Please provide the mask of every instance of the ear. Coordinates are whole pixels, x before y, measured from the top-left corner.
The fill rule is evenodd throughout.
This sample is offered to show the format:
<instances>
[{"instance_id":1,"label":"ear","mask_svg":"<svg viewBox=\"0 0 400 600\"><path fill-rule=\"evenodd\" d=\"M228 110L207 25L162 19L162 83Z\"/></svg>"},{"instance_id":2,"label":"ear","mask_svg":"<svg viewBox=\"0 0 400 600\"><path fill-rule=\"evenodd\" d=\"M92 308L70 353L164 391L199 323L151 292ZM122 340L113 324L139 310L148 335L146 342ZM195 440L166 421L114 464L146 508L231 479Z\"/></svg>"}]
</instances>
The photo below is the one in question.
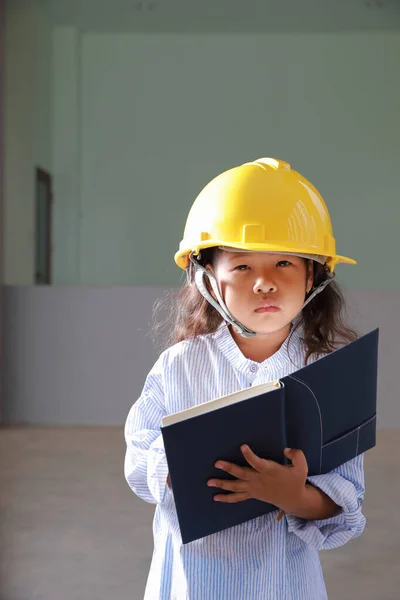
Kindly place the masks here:
<instances>
[{"instance_id":1,"label":"ear","mask_svg":"<svg viewBox=\"0 0 400 600\"><path fill-rule=\"evenodd\" d=\"M213 265L210 263L209 263L205 265L205 268L210 271L215 275L215 271Z\"/></svg>"},{"instance_id":2,"label":"ear","mask_svg":"<svg viewBox=\"0 0 400 600\"><path fill-rule=\"evenodd\" d=\"M307 263L307 271L306 290L307 295L311 290L313 286L314 280L314 262L310 259Z\"/></svg>"},{"instance_id":3,"label":"ear","mask_svg":"<svg viewBox=\"0 0 400 600\"><path fill-rule=\"evenodd\" d=\"M211 295L216 301L217 299L210 283L208 278L206 276L205 281L205 282L207 289ZM215 277L215 270L212 264L211 263L207 263L209 264L204 265L206 269L212 273Z\"/></svg>"}]
</instances>

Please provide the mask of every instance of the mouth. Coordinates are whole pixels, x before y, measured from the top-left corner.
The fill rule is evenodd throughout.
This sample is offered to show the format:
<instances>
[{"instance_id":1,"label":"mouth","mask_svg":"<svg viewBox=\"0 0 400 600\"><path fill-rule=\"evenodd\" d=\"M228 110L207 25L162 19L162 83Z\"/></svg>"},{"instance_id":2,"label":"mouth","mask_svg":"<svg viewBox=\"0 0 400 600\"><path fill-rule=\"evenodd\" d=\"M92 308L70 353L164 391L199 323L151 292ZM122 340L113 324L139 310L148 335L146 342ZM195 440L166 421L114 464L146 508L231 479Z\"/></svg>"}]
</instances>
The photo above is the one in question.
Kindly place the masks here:
<instances>
[{"instance_id":1,"label":"mouth","mask_svg":"<svg viewBox=\"0 0 400 600\"><path fill-rule=\"evenodd\" d=\"M255 310L256 313L275 313L280 311L281 310L278 306L267 303L264 304Z\"/></svg>"}]
</instances>

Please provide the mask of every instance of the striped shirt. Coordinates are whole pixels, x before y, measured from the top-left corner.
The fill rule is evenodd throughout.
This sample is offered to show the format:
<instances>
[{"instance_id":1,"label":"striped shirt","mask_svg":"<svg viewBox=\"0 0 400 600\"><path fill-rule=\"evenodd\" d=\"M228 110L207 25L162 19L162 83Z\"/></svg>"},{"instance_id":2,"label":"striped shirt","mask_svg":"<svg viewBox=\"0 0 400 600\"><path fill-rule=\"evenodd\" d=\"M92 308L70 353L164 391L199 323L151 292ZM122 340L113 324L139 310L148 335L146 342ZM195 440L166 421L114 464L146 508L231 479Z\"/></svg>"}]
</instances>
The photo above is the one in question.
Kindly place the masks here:
<instances>
[{"instance_id":1,"label":"striped shirt","mask_svg":"<svg viewBox=\"0 0 400 600\"><path fill-rule=\"evenodd\" d=\"M125 426L126 451L125 476L130 487L143 500L156 504L153 526L154 550L144 600L321 600L327 598L318 550L335 548L360 535L365 527L365 519L361 511L364 489L363 455L325 475L309 477L309 481L322 490L343 508L337 517L319 521L308 521L287 515L278 523L276 511L185 545L182 544L173 495L166 483L168 468L160 428L163 416L256 384L278 379L304 366L305 350L299 334L295 332L275 354L261 363L255 363L244 356L234 341L226 324L222 323L216 332L178 343L162 354L147 377L141 396L131 408Z\"/></svg>"}]
</instances>

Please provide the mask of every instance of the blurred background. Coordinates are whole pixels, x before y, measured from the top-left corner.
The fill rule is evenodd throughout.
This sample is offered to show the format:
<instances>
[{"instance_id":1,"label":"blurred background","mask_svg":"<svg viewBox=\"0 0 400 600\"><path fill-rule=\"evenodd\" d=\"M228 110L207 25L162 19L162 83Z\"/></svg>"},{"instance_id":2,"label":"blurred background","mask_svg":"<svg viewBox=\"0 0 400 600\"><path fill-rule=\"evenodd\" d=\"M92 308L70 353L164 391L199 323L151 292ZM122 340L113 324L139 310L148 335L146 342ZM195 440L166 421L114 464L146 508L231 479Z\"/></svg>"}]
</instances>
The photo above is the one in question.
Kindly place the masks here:
<instances>
[{"instance_id":1,"label":"blurred background","mask_svg":"<svg viewBox=\"0 0 400 600\"><path fill-rule=\"evenodd\" d=\"M378 430L378 446L366 456L366 533L342 549L321 554L330 598L397 600L399 585L400 470L395 458L400 436L400 407L398 387L400 320L399 238L400 220L399 173L400 157L400 0L23 0L0 0L1 367L0 492L1 600L73 600L105 598L142 598L153 546L151 527L153 508L135 497L123 479L123 422L158 354L150 336L153 303L167 291L180 285L183 276L173 262L190 205L203 186L222 170L265 155L283 159L312 181L324 196L330 210L339 253L356 258L358 266L338 266L337 273L349 299L350 319L362 332L381 327Z\"/></svg>"}]
</instances>

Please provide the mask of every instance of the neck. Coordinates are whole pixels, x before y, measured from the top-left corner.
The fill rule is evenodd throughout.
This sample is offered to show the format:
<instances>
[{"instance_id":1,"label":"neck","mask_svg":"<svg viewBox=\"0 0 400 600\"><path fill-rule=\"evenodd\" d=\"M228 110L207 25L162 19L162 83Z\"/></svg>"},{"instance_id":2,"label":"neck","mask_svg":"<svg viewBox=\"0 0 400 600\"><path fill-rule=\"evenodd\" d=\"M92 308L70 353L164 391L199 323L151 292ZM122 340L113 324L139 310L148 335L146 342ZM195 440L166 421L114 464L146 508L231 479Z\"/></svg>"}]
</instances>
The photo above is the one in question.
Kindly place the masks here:
<instances>
[{"instance_id":1,"label":"neck","mask_svg":"<svg viewBox=\"0 0 400 600\"><path fill-rule=\"evenodd\" d=\"M290 332L290 323L288 326L276 332L269 334L263 334L257 335L251 338L245 338L238 333L229 325L229 329L233 338L243 355L252 361L260 363L267 359L277 352L287 338Z\"/></svg>"}]
</instances>

